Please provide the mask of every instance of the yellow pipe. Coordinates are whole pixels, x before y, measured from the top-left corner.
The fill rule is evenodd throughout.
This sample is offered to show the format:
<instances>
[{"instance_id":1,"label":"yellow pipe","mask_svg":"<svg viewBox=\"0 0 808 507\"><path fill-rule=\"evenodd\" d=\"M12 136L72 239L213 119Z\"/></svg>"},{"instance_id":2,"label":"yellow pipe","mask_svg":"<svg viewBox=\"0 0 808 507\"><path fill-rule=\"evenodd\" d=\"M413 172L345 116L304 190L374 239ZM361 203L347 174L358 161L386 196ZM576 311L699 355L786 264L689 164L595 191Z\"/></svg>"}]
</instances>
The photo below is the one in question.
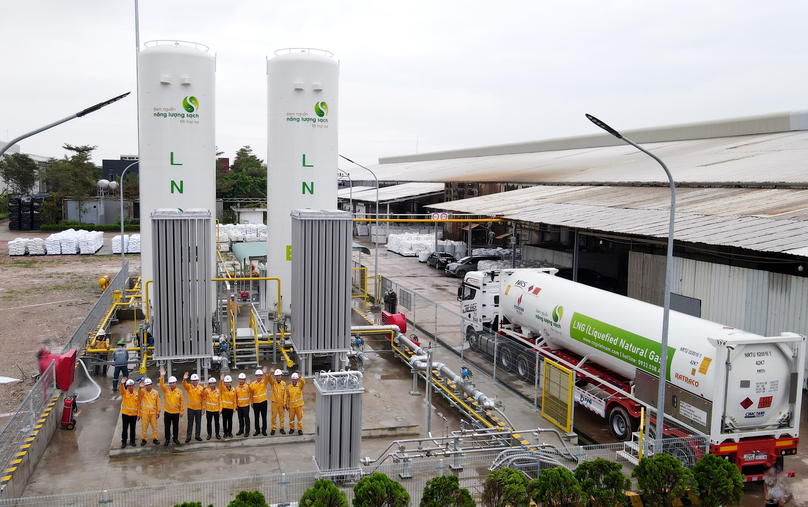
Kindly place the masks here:
<instances>
[{"instance_id":1,"label":"yellow pipe","mask_svg":"<svg viewBox=\"0 0 808 507\"><path fill-rule=\"evenodd\" d=\"M645 413L644 410L644 406L641 406L641 415L639 429L639 440L638 457L639 461L643 459L643 447L644 425L644 417Z\"/></svg>"},{"instance_id":2,"label":"yellow pipe","mask_svg":"<svg viewBox=\"0 0 808 507\"><path fill-rule=\"evenodd\" d=\"M87 353L96 353L113 352L117 347L107 349L100 349L88 348L84 351ZM139 351L142 349L139 347L129 347L125 349L128 351ZM148 350L152 350L155 348L152 346L147 348Z\"/></svg>"},{"instance_id":3,"label":"yellow pipe","mask_svg":"<svg viewBox=\"0 0 808 507\"><path fill-rule=\"evenodd\" d=\"M145 285L145 311L146 323L150 322L149 313L149 296L148 287L150 283L153 283L153 280L148 280Z\"/></svg>"},{"instance_id":4,"label":"yellow pipe","mask_svg":"<svg viewBox=\"0 0 808 507\"><path fill-rule=\"evenodd\" d=\"M140 370L139 370L141 374L145 374L147 370L146 368L146 364L147 360L149 357L148 353L144 353L143 355L143 359L141 365Z\"/></svg>"},{"instance_id":5,"label":"yellow pipe","mask_svg":"<svg viewBox=\"0 0 808 507\"><path fill-rule=\"evenodd\" d=\"M437 223L439 222L444 223L465 223L498 222L509 222L510 220L499 218L481 218L477 219L378 219L378 222L385 222L418 223L422 222ZM353 221L358 222L376 222L376 218L354 218Z\"/></svg>"},{"instance_id":6,"label":"yellow pipe","mask_svg":"<svg viewBox=\"0 0 808 507\"><path fill-rule=\"evenodd\" d=\"M287 367L291 368L294 365L294 361L291 360L285 348L280 346L280 350L285 358L286 359Z\"/></svg>"}]
</instances>

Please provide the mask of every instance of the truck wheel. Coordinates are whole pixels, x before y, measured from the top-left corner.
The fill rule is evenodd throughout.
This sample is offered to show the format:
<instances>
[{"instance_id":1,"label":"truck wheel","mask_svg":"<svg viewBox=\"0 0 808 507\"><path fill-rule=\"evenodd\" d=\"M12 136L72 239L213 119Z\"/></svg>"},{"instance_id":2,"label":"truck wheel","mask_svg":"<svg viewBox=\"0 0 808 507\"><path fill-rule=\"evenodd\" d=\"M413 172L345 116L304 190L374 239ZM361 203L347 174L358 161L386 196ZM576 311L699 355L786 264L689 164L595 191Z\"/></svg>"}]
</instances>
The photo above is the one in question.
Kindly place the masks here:
<instances>
[{"instance_id":1,"label":"truck wheel","mask_svg":"<svg viewBox=\"0 0 808 507\"><path fill-rule=\"evenodd\" d=\"M480 340L478 335L473 327L469 326L466 331L466 339L469 344L469 348L474 351L478 351L480 348Z\"/></svg>"},{"instance_id":2,"label":"truck wheel","mask_svg":"<svg viewBox=\"0 0 808 507\"><path fill-rule=\"evenodd\" d=\"M530 368L529 363L527 358L524 354L520 354L516 360L516 370L519 377L525 380L529 380L533 372L533 368Z\"/></svg>"},{"instance_id":3,"label":"truck wheel","mask_svg":"<svg viewBox=\"0 0 808 507\"><path fill-rule=\"evenodd\" d=\"M506 370L510 370L513 364L513 355L510 349L505 347L500 351L499 356L501 366L505 368Z\"/></svg>"},{"instance_id":4,"label":"truck wheel","mask_svg":"<svg viewBox=\"0 0 808 507\"><path fill-rule=\"evenodd\" d=\"M631 436L633 426L631 418L625 408L621 406L615 406L609 413L609 427L612 434L617 440L624 441L628 440Z\"/></svg>"}]
</instances>

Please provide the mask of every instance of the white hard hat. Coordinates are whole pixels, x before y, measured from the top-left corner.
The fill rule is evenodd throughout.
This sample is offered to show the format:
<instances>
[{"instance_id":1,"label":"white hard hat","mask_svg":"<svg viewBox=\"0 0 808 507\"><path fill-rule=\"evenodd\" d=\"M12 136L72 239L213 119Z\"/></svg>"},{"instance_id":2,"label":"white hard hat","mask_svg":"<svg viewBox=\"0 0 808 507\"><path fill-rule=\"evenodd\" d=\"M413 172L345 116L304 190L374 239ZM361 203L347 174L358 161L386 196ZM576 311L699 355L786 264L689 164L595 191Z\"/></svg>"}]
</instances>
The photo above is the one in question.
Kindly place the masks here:
<instances>
[{"instance_id":1,"label":"white hard hat","mask_svg":"<svg viewBox=\"0 0 808 507\"><path fill-rule=\"evenodd\" d=\"M170 376L168 380L169 383L175 383L177 382L177 378L174 376Z\"/></svg>"},{"instance_id":2,"label":"white hard hat","mask_svg":"<svg viewBox=\"0 0 808 507\"><path fill-rule=\"evenodd\" d=\"M291 379L295 380L300 378L298 373L294 373L291 375Z\"/></svg>"},{"instance_id":3,"label":"white hard hat","mask_svg":"<svg viewBox=\"0 0 808 507\"><path fill-rule=\"evenodd\" d=\"M232 379L230 375L228 375L224 377L224 382L232 382Z\"/></svg>"},{"instance_id":4,"label":"white hard hat","mask_svg":"<svg viewBox=\"0 0 808 507\"><path fill-rule=\"evenodd\" d=\"M152 385L152 380L147 378L147 379L144 380L144 385Z\"/></svg>"},{"instance_id":5,"label":"white hard hat","mask_svg":"<svg viewBox=\"0 0 808 507\"><path fill-rule=\"evenodd\" d=\"M105 330L103 329L102 329L96 334L99 336L105 336L106 334Z\"/></svg>"},{"instance_id":6,"label":"white hard hat","mask_svg":"<svg viewBox=\"0 0 808 507\"><path fill-rule=\"evenodd\" d=\"M126 386L130 386L135 384L134 380L130 379L129 378L126 382Z\"/></svg>"},{"instance_id":7,"label":"white hard hat","mask_svg":"<svg viewBox=\"0 0 808 507\"><path fill-rule=\"evenodd\" d=\"M209 385L211 383L216 383L216 379L214 377L210 377L208 381Z\"/></svg>"},{"instance_id":8,"label":"white hard hat","mask_svg":"<svg viewBox=\"0 0 808 507\"><path fill-rule=\"evenodd\" d=\"M274 372L275 377L276 376L280 376L282 375L282 371L280 369L276 369Z\"/></svg>"},{"instance_id":9,"label":"white hard hat","mask_svg":"<svg viewBox=\"0 0 808 507\"><path fill-rule=\"evenodd\" d=\"M259 369L260 370L256 370L255 375L257 376L261 376L263 375L263 371Z\"/></svg>"},{"instance_id":10,"label":"white hard hat","mask_svg":"<svg viewBox=\"0 0 808 507\"><path fill-rule=\"evenodd\" d=\"M197 381L199 380L199 376L197 374L193 374L190 376L190 380L193 381Z\"/></svg>"},{"instance_id":11,"label":"white hard hat","mask_svg":"<svg viewBox=\"0 0 808 507\"><path fill-rule=\"evenodd\" d=\"M247 378L245 373L243 373L243 372L238 375L239 380L240 379L245 379Z\"/></svg>"}]
</instances>

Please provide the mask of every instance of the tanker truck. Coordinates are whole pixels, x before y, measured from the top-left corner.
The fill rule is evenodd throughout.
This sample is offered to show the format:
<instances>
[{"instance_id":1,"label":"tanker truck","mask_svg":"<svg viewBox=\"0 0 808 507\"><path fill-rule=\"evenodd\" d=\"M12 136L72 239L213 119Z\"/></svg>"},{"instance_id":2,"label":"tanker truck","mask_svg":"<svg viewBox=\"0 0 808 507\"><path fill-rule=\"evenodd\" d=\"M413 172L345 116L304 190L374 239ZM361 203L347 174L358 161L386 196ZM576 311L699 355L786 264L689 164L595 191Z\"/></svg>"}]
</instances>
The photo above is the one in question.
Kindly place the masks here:
<instances>
[{"instance_id":1,"label":"tanker truck","mask_svg":"<svg viewBox=\"0 0 808 507\"><path fill-rule=\"evenodd\" d=\"M607 419L612 433L619 440L635 439L642 407L656 409L659 367L665 370L665 442L679 441L679 458L694 461L696 451L684 447L682 437L702 434L708 441L708 450L736 464L748 481L762 480L762 475L778 457L797 454L806 337L793 333L765 337L673 311L670 317L666 365L660 365L663 308L553 276L553 269L515 269L496 272L468 272L458 293L462 306L477 309L477 316L464 314L470 348L495 356L499 364L519 372L517 352L532 351L575 372L574 402ZM488 325L496 335L479 332ZM491 305L499 307L492 318ZM532 372L534 361L526 362Z\"/></svg>"}]
</instances>

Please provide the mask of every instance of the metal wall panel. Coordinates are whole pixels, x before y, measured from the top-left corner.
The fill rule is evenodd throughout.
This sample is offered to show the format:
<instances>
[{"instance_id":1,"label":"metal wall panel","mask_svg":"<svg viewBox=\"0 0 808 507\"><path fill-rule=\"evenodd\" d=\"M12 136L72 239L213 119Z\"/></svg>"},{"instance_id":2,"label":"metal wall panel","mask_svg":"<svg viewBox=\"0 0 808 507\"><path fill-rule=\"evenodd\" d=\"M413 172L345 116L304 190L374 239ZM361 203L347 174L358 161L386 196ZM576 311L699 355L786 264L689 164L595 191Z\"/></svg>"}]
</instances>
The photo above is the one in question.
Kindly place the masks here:
<instances>
[{"instance_id":1,"label":"metal wall panel","mask_svg":"<svg viewBox=\"0 0 808 507\"><path fill-rule=\"evenodd\" d=\"M158 210L151 214L154 281L154 319L153 334L155 342L154 358L158 360L204 358L211 357L213 353L210 324L213 293L211 278L211 216L207 210L181 212L177 210Z\"/></svg>"},{"instance_id":2,"label":"metal wall panel","mask_svg":"<svg viewBox=\"0 0 808 507\"><path fill-rule=\"evenodd\" d=\"M358 468L360 463L362 415L362 395L364 391L361 372L320 373L314 380L316 391L315 456L315 461L320 471L353 469Z\"/></svg>"},{"instance_id":3,"label":"metal wall panel","mask_svg":"<svg viewBox=\"0 0 808 507\"><path fill-rule=\"evenodd\" d=\"M291 318L292 322L291 339L297 354L347 352L350 348L351 248L352 216L349 212L333 211L294 210L292 214L292 284Z\"/></svg>"}]
</instances>

